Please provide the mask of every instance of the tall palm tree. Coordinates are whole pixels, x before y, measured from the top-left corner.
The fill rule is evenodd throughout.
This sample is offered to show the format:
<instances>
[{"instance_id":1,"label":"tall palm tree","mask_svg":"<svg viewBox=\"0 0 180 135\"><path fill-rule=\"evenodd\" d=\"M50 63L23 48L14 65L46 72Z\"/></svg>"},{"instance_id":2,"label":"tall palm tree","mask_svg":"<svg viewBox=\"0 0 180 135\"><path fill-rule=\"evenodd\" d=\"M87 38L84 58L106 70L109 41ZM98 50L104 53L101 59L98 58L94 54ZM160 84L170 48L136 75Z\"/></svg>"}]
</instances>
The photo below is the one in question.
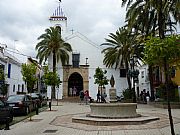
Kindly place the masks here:
<instances>
[{"instance_id":1,"label":"tall palm tree","mask_svg":"<svg viewBox=\"0 0 180 135\"><path fill-rule=\"evenodd\" d=\"M172 31L173 26L180 22L180 1L178 0L136 0L135 2L132 0L122 0L122 6L127 5L128 12L127 13L126 18L128 22L128 26L132 28L140 28L143 33L145 29L146 31L145 35L148 35L151 29L154 35L158 35L161 39L164 39L167 31ZM168 83L169 83L170 78L167 73L167 67L169 66L167 62L165 61L164 60L164 65L165 81L167 93L169 93ZM174 131L173 122L171 114L171 110L169 98L168 99L168 110L171 128L171 134L174 135Z\"/></svg>"},{"instance_id":2,"label":"tall palm tree","mask_svg":"<svg viewBox=\"0 0 180 135\"><path fill-rule=\"evenodd\" d=\"M63 40L61 36L61 31L60 27L50 27L45 30L45 33L38 37L38 40L40 40L37 44L35 48L38 52L37 56L35 57L39 58L40 65L43 62L47 61L48 58L52 53L53 57L53 72L56 72L56 65L59 60L61 60L63 66L69 62L69 52L73 51L72 50L71 45ZM52 98L55 98L55 86L53 86L52 93Z\"/></svg>"},{"instance_id":3,"label":"tall palm tree","mask_svg":"<svg viewBox=\"0 0 180 135\"><path fill-rule=\"evenodd\" d=\"M142 53L139 53L140 47L142 50L142 46L141 45L137 45L136 38L138 38L134 35L129 33L129 31L124 27L122 27L117 30L115 34L111 33L109 35L110 38L108 39L104 39L107 41L101 45L107 45L108 47L104 49L103 49L102 53L104 53L105 54L103 62L106 66L107 67L111 67L115 66L115 69L119 68L123 65L125 66L126 72L128 75L129 68L129 64L130 58L134 53L140 59L142 59ZM127 75L127 79L128 84L130 91L131 89L131 85L130 76Z\"/></svg>"},{"instance_id":4,"label":"tall palm tree","mask_svg":"<svg viewBox=\"0 0 180 135\"><path fill-rule=\"evenodd\" d=\"M153 35L155 36L157 32L156 25L157 27L156 22L154 18L157 18L157 15L154 14L155 10L150 10L150 5L147 1L141 0L139 0L135 2L132 4L132 1L129 1L125 0L123 4L128 2L127 6L128 10L126 14L126 21L128 24L128 28L130 29L134 29L135 33L140 33L144 36L143 39L147 39L145 38L152 34ZM149 65L149 76L151 92L151 99L154 99L154 95L153 82L152 77L153 79L152 65ZM139 6L140 5L142 6Z\"/></svg>"},{"instance_id":5,"label":"tall palm tree","mask_svg":"<svg viewBox=\"0 0 180 135\"><path fill-rule=\"evenodd\" d=\"M122 6L124 6L127 2L127 8L128 10L126 16L126 21L128 22L128 26L132 29L132 28L141 30L141 32L147 35L150 32L156 32L160 38L164 38L165 37L165 33L171 29L172 30L173 26L180 22L180 9L179 11L180 5L179 6L180 1L178 0L135 0L137 1L129 0L123 0L123 2Z\"/></svg>"},{"instance_id":6,"label":"tall palm tree","mask_svg":"<svg viewBox=\"0 0 180 135\"><path fill-rule=\"evenodd\" d=\"M175 25L179 22L180 22L180 9L179 11L180 5L179 6L180 1L178 0L172 0L168 1L162 0L138 0L134 1L130 0L123 0L123 7L126 3L127 4L127 8L128 10L126 16L126 20L128 23L129 30L130 29L134 29L134 31L139 32L146 37L150 35L151 34L155 36L157 35L162 38L166 37L165 36L165 33L169 31L172 32L176 30L174 26ZM154 95L152 83L152 65L149 65L149 75L151 87L151 94L153 98L154 96L152 95Z\"/></svg>"}]
</instances>

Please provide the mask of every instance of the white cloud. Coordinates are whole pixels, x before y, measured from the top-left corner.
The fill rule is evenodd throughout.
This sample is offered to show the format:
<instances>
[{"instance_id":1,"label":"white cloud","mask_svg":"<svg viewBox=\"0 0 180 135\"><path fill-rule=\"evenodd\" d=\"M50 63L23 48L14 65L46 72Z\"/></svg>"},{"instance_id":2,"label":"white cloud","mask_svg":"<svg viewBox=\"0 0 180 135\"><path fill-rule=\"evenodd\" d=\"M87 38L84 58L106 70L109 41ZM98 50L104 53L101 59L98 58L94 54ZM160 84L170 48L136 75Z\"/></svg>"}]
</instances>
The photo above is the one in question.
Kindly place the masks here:
<instances>
[{"instance_id":1,"label":"white cloud","mask_svg":"<svg viewBox=\"0 0 180 135\"><path fill-rule=\"evenodd\" d=\"M8 45L8 47L13 48L14 46L14 40L19 40L15 44L15 48L24 54L32 57L36 56L35 46L37 42L37 38L43 33L46 28L50 26L50 22L49 22L48 18L54 11L58 5L58 0L18 0L14 1L10 0L4 0L0 2L0 19L1 17L0 26L1 26L0 33L0 43L4 43ZM61 6L62 5L65 13L68 18L68 26L69 30L73 28L74 30L82 33L95 43L101 44L110 32L115 32L117 28L123 25L124 23L125 9L121 9L121 0L78 0L74 1L70 0L62 0Z\"/></svg>"}]
</instances>

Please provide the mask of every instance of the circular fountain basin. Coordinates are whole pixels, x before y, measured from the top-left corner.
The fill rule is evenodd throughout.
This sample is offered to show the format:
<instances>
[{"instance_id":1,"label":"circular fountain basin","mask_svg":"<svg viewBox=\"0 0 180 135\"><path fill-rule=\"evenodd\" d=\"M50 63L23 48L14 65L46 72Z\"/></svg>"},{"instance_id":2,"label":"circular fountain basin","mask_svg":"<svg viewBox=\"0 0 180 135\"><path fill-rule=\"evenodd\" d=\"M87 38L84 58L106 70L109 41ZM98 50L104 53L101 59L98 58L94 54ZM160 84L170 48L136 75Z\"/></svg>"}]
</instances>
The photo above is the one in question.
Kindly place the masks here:
<instances>
[{"instance_id":1,"label":"circular fountain basin","mask_svg":"<svg viewBox=\"0 0 180 135\"><path fill-rule=\"evenodd\" d=\"M135 103L91 103L90 106L91 111L89 115L90 117L103 118L111 118L113 119L118 118L116 119L121 118L134 118L139 116L136 111L137 104Z\"/></svg>"},{"instance_id":2,"label":"circular fountain basin","mask_svg":"<svg viewBox=\"0 0 180 135\"><path fill-rule=\"evenodd\" d=\"M137 114L136 110L137 104L135 103L91 103L90 106L91 111L90 114L83 115L79 115L72 117L72 122L77 123L85 124L90 125L102 126L121 125L132 125L143 124L152 121L159 120L159 118L158 117L144 116Z\"/></svg>"}]
</instances>

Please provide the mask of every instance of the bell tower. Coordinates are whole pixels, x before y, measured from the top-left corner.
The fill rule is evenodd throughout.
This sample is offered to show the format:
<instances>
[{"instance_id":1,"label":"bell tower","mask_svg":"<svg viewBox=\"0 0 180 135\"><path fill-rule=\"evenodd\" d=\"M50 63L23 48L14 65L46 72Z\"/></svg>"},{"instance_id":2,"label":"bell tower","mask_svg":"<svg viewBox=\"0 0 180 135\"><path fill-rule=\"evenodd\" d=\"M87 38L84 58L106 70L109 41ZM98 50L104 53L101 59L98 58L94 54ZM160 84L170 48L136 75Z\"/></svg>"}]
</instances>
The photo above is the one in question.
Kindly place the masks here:
<instances>
[{"instance_id":1,"label":"bell tower","mask_svg":"<svg viewBox=\"0 0 180 135\"><path fill-rule=\"evenodd\" d=\"M57 8L55 10L52 16L49 17L50 22L52 25L53 26L58 26L61 28L61 32L63 36L67 31L67 17L65 15L61 6L62 5L60 0L59 0L59 4Z\"/></svg>"}]
</instances>

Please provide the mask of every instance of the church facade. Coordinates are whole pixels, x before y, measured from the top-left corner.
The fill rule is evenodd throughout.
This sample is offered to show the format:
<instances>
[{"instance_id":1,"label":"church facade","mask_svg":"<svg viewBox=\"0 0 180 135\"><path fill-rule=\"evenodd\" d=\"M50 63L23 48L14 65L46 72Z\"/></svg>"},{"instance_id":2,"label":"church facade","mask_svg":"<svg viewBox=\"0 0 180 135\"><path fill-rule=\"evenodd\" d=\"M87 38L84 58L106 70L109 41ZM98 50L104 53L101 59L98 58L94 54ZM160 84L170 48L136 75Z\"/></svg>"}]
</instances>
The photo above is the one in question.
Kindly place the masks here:
<instances>
[{"instance_id":1,"label":"church facade","mask_svg":"<svg viewBox=\"0 0 180 135\"><path fill-rule=\"evenodd\" d=\"M100 67L103 71L106 70L107 72L106 76L110 80L111 76L113 75L115 81L115 85L114 86L116 90L116 94L119 96L122 95L122 91L128 87L126 77L125 71L122 67L122 69L106 68L106 67L103 63L104 54L101 53L102 49L101 47L97 45L92 42L85 36L78 32L70 33L68 31L67 22L67 18L64 14L62 9L59 4L58 8L56 9L54 14L49 19L52 24L52 26L60 26L61 28L62 38L71 45L73 51L69 54L70 57L68 65L62 66L61 62L58 62L57 66L57 70L59 75L62 82L62 84L56 90L56 98L61 99L65 97L68 97L73 96L72 88L76 88L76 96L79 96L79 92L82 90L84 91L88 90L89 91L89 95L94 99L96 99L96 95L98 91L98 85L93 83L95 82L94 76L96 68ZM105 86L104 90L106 91L107 95L109 95L109 90L111 87L110 82L109 84ZM48 61L49 68L52 69L52 56L49 56ZM48 88L48 92L47 93L49 96L50 99L50 88Z\"/></svg>"}]
</instances>

